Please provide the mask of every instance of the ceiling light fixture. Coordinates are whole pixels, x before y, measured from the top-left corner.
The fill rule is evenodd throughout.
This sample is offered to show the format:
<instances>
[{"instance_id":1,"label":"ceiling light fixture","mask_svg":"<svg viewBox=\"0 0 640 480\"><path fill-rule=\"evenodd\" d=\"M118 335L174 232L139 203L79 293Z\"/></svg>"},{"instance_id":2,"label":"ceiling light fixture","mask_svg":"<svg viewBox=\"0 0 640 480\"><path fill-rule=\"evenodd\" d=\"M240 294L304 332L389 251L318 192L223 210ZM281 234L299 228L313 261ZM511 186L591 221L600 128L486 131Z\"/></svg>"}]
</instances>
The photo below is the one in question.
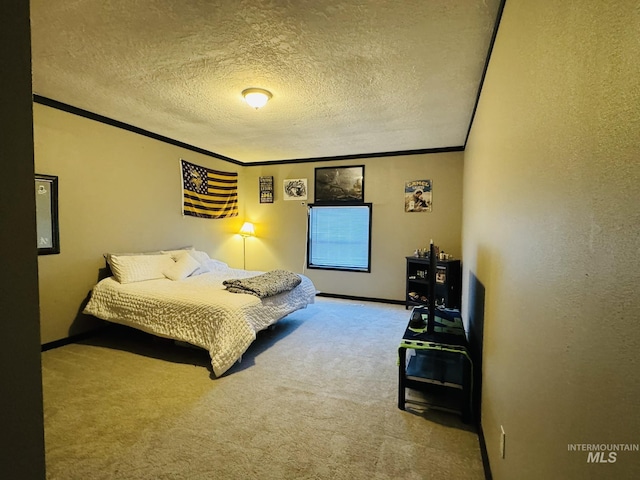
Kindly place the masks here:
<instances>
[{"instance_id":1,"label":"ceiling light fixture","mask_svg":"<svg viewBox=\"0 0 640 480\"><path fill-rule=\"evenodd\" d=\"M266 90L258 88L248 88L241 92L246 102L253 108L258 109L264 106L272 96L270 92Z\"/></svg>"}]
</instances>

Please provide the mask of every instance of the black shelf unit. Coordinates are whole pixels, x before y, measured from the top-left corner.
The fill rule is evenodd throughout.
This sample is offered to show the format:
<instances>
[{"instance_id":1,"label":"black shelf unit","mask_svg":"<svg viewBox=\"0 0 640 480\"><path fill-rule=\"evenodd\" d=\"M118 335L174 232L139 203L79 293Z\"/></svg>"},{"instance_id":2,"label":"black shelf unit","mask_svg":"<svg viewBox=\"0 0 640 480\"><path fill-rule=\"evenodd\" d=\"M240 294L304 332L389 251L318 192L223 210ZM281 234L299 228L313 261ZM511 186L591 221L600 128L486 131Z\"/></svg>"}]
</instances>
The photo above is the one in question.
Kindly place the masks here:
<instances>
[{"instance_id":1,"label":"black shelf unit","mask_svg":"<svg viewBox=\"0 0 640 480\"><path fill-rule=\"evenodd\" d=\"M438 306L442 305L447 308L459 309L461 301L461 265L460 260L447 259L436 261L435 282L435 302ZM407 256L406 261L406 308L429 304L429 291L432 275L430 257L423 257Z\"/></svg>"},{"instance_id":2,"label":"black shelf unit","mask_svg":"<svg viewBox=\"0 0 640 480\"><path fill-rule=\"evenodd\" d=\"M407 403L416 403L451 412L460 413L464 422L469 423L472 419L472 363L468 350L468 346L459 311L436 309L431 318L428 307L421 306L413 308L410 320L398 350L399 362L399 378L398 407L404 411ZM422 401L415 401L408 398L406 394L407 389L419 391L424 394Z\"/></svg>"}]
</instances>

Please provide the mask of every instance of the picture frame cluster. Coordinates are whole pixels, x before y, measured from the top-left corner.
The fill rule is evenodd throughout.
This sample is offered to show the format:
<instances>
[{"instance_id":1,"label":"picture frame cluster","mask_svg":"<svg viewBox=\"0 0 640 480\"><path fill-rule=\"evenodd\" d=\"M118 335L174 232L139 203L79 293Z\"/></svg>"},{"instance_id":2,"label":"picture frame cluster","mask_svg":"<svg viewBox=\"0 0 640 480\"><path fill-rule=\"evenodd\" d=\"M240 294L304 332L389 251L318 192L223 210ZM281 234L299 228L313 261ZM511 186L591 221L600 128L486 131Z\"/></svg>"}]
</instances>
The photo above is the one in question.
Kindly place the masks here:
<instances>
[{"instance_id":1,"label":"picture frame cluster","mask_svg":"<svg viewBox=\"0 0 640 480\"><path fill-rule=\"evenodd\" d=\"M355 204L364 203L364 165L337 167L321 167L315 168L314 189L314 204ZM308 200L308 180L304 178L283 179L283 200L288 201L296 200L303 201ZM260 203L274 203L273 176L259 176L259 195Z\"/></svg>"}]
</instances>

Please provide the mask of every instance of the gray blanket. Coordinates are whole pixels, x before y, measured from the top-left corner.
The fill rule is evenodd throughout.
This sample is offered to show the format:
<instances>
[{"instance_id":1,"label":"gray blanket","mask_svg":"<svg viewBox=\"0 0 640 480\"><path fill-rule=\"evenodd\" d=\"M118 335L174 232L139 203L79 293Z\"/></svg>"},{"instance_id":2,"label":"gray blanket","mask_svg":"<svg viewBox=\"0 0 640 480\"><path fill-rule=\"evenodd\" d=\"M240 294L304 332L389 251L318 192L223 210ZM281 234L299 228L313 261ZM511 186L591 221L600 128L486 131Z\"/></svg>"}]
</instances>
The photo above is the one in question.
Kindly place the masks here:
<instances>
[{"instance_id":1,"label":"gray blanket","mask_svg":"<svg viewBox=\"0 0 640 480\"><path fill-rule=\"evenodd\" d=\"M287 291L291 290L302 282L300 276L292 272L284 270L274 270L253 277L238 279L231 279L223 281L223 284L229 292L238 293L251 294L263 298L271 296Z\"/></svg>"}]
</instances>

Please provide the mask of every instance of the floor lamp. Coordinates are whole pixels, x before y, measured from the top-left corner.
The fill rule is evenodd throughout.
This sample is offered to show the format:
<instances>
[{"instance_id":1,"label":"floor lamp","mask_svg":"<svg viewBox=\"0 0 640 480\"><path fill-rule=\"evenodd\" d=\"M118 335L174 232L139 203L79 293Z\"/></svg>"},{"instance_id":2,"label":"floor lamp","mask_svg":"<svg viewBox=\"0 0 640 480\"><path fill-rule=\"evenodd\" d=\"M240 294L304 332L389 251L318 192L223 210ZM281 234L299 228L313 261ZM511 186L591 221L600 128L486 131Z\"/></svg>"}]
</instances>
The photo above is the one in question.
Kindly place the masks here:
<instances>
[{"instance_id":1,"label":"floor lamp","mask_svg":"<svg viewBox=\"0 0 640 480\"><path fill-rule=\"evenodd\" d=\"M247 270L246 269L246 238L251 236L255 236L255 232L254 225L250 222L245 222L240 229L239 233L243 238L243 269Z\"/></svg>"}]
</instances>

